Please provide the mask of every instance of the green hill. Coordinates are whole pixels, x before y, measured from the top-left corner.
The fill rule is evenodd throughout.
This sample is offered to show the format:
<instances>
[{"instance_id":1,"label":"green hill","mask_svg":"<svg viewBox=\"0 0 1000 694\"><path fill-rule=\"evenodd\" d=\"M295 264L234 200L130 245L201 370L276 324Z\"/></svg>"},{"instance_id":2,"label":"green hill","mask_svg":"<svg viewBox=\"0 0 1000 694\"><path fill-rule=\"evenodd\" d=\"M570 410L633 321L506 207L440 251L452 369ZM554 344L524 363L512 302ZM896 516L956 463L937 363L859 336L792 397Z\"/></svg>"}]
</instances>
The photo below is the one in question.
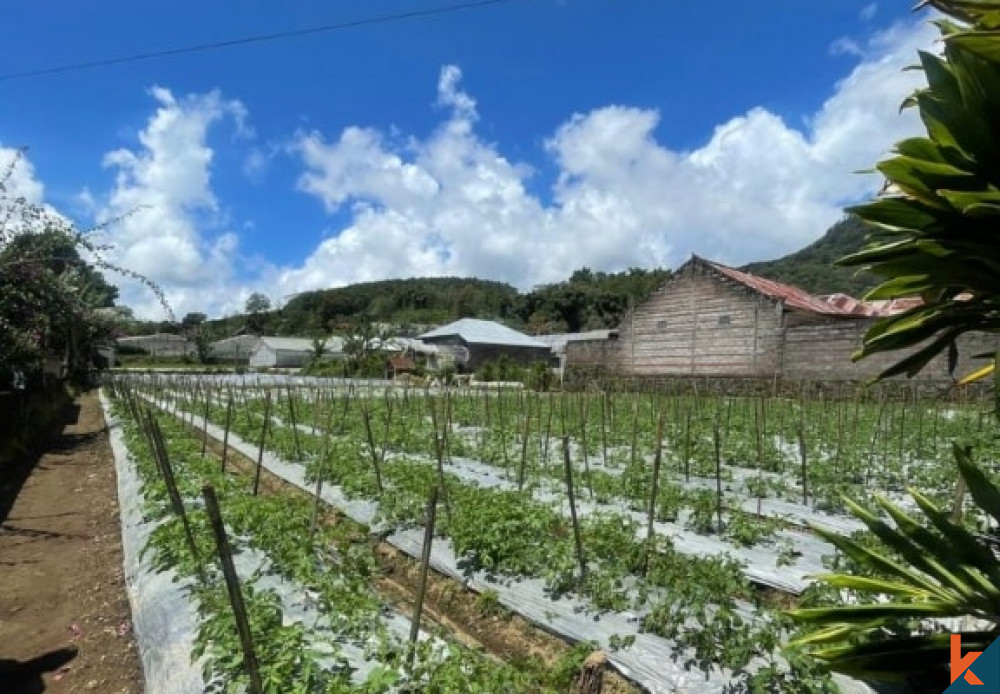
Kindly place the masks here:
<instances>
[{"instance_id":1,"label":"green hill","mask_svg":"<svg viewBox=\"0 0 1000 694\"><path fill-rule=\"evenodd\" d=\"M866 242L865 237L871 228L857 217L846 217L835 224L817 241L796 252L775 260L748 264L742 269L760 276L796 286L815 294L843 293L860 298L877 283L873 276L853 268L833 267L833 262L837 259L862 248Z\"/></svg>"}]
</instances>

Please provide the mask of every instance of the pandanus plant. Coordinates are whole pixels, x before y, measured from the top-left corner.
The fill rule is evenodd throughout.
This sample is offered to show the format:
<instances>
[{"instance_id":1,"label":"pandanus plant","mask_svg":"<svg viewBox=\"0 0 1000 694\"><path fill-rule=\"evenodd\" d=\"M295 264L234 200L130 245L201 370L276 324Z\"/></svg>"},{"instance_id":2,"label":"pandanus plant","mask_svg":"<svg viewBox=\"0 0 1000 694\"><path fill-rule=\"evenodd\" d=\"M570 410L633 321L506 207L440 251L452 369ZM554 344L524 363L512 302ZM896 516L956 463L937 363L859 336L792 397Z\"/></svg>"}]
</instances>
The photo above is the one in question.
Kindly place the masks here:
<instances>
[{"instance_id":1,"label":"pandanus plant","mask_svg":"<svg viewBox=\"0 0 1000 694\"><path fill-rule=\"evenodd\" d=\"M1000 332L1000 0L929 0L917 6L938 10L934 21L941 31L941 53L921 52L918 59L928 85L912 94L902 106L917 109L927 134L898 142L891 156L875 166L887 181L877 199L849 210L873 226L868 247L837 262L862 267L882 281L865 299L891 299L919 296L923 301L906 312L874 320L854 358L860 360L874 353L904 350L904 355L878 377L914 376L944 352L953 371L957 362L956 338L969 331ZM853 504L849 505L879 543L877 547L816 528L815 532L835 546L855 567L849 572L819 576L818 580L852 598L841 605L795 609L790 614L803 628L791 645L803 649L835 671L877 681L905 683L915 691L940 692L950 685L951 631L957 626L947 618L971 618L975 625L961 636L961 653L985 650L1000 633L1000 563L989 540L960 523L961 493L954 513L946 512L917 490L908 490L920 513L912 516L884 498L877 501L885 520ZM980 515L1000 525L1000 489L972 462L970 448L954 444L958 472ZM960 378L960 384L986 378L996 371L997 354L990 354L986 365Z\"/></svg>"}]
</instances>

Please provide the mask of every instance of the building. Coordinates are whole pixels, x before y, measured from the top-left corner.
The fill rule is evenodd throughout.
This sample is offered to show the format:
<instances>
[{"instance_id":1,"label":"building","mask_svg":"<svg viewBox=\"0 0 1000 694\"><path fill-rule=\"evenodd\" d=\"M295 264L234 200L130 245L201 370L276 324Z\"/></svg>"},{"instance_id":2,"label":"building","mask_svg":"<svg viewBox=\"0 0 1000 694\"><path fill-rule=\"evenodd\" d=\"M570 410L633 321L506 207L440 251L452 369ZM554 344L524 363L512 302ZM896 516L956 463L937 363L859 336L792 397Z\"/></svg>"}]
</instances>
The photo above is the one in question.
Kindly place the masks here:
<instances>
[{"instance_id":1,"label":"building","mask_svg":"<svg viewBox=\"0 0 1000 694\"><path fill-rule=\"evenodd\" d=\"M603 359L603 350L599 348L617 337L617 330L594 330L577 333L570 333L539 335L534 336L535 339L548 345L556 361L555 371L561 380L564 375L567 362L567 351L569 343L574 343L577 357L577 365L580 365L583 358L597 349L596 364L600 364ZM594 366L595 356L587 356L591 366Z\"/></svg>"},{"instance_id":2,"label":"building","mask_svg":"<svg viewBox=\"0 0 1000 694\"><path fill-rule=\"evenodd\" d=\"M220 361L239 363L248 363L251 355L261 339L258 335L247 334L230 337L210 343L210 352L213 358Z\"/></svg>"},{"instance_id":3,"label":"building","mask_svg":"<svg viewBox=\"0 0 1000 694\"><path fill-rule=\"evenodd\" d=\"M304 366L314 355L314 341L309 338L285 337L265 337L259 338L249 357L249 366L260 368L298 368ZM337 337L330 337L325 341L323 358L330 359L335 359L343 357L344 339Z\"/></svg>"},{"instance_id":4,"label":"building","mask_svg":"<svg viewBox=\"0 0 1000 694\"><path fill-rule=\"evenodd\" d=\"M453 361L467 371L474 371L485 362L498 360L504 356L513 362L524 365L540 361L552 363L552 351L546 343L492 321L464 318L418 336L423 343L437 346L442 352L450 355Z\"/></svg>"},{"instance_id":5,"label":"building","mask_svg":"<svg viewBox=\"0 0 1000 694\"><path fill-rule=\"evenodd\" d=\"M117 338L118 351L123 354L131 353L136 354L147 354L154 357L175 358L194 355L198 352L193 341L184 336L166 333L159 333L155 334Z\"/></svg>"},{"instance_id":6,"label":"building","mask_svg":"<svg viewBox=\"0 0 1000 694\"><path fill-rule=\"evenodd\" d=\"M572 341L566 344L566 362L571 369L637 376L700 376L843 380L864 380L872 377L900 359L900 353L878 354L854 363L850 355L861 346L866 331L875 318L900 312L915 305L912 299L892 302L863 302L844 295L814 296L802 290L694 256L642 304L635 307L609 339ZM960 339L958 372L974 368L971 355L997 350L997 336L972 333ZM920 374L925 379L947 379L947 360L940 356Z\"/></svg>"}]
</instances>

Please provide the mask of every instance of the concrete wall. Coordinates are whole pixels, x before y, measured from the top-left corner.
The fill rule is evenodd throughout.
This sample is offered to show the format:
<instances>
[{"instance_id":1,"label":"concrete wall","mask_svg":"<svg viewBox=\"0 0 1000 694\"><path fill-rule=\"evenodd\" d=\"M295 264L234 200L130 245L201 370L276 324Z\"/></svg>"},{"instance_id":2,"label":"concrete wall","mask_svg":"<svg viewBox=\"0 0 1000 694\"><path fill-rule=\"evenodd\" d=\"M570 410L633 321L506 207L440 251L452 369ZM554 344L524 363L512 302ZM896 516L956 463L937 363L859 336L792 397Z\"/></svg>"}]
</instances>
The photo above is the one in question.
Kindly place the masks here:
<instances>
[{"instance_id":1,"label":"concrete wall","mask_svg":"<svg viewBox=\"0 0 1000 694\"><path fill-rule=\"evenodd\" d=\"M661 375L760 376L770 374L780 367L782 312L779 304L749 291L737 283L722 279L697 266L689 266L676 275L642 304L636 307L619 329L617 353L618 363L607 365L624 373L638 375Z\"/></svg>"},{"instance_id":2,"label":"concrete wall","mask_svg":"<svg viewBox=\"0 0 1000 694\"><path fill-rule=\"evenodd\" d=\"M864 333L871 324L872 320L837 320L809 325L790 325L785 332L784 367L782 374L785 378L828 380L865 380L876 376L911 352L892 352L875 354L857 362L851 362L851 354L861 346ZM962 375L982 365L984 361L970 359L973 355L985 352L995 352L998 346L998 336L981 333L970 333L960 337L957 344L959 355L956 374ZM949 378L946 354L942 354L931 362L916 378L927 380L945 380Z\"/></svg>"}]
</instances>

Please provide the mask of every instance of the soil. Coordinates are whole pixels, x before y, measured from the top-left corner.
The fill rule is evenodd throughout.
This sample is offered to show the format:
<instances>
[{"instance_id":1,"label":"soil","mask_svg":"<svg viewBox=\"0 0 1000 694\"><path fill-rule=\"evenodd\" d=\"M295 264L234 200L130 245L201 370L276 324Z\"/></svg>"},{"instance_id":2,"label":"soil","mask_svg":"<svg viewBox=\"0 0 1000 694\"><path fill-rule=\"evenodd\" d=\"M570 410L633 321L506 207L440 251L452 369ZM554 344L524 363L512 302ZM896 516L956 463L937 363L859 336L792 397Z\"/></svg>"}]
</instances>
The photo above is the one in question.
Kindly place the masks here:
<instances>
[{"instance_id":1,"label":"soil","mask_svg":"<svg viewBox=\"0 0 1000 694\"><path fill-rule=\"evenodd\" d=\"M570 649L565 641L456 582L432 570L429 574L422 616L449 632L457 641L482 651L498 660L514 662L524 658L537 657L547 664L553 664ZM374 545L375 556L382 570L382 577L376 581L377 591L404 614L412 613L419 585L419 562L386 542L379 542ZM288 493L308 496L304 491L262 468L260 489L263 494ZM639 689L609 667L604 674L602 694L637 694ZM250 476L256 468L256 462L247 458L230 446L227 456L227 469ZM326 523L347 524L358 536L359 541L371 541L364 528L345 516L328 509L323 516ZM222 445L210 437L207 442L207 452L221 458ZM187 425L200 439L203 435L200 429Z\"/></svg>"},{"instance_id":2,"label":"soil","mask_svg":"<svg viewBox=\"0 0 1000 694\"><path fill-rule=\"evenodd\" d=\"M0 472L0 581L0 690L14 694L93 692L112 694L140 694L144 689L143 676L131 629L131 614L124 582L115 470L103 413L95 390L78 396L36 448Z\"/></svg>"}]
</instances>

